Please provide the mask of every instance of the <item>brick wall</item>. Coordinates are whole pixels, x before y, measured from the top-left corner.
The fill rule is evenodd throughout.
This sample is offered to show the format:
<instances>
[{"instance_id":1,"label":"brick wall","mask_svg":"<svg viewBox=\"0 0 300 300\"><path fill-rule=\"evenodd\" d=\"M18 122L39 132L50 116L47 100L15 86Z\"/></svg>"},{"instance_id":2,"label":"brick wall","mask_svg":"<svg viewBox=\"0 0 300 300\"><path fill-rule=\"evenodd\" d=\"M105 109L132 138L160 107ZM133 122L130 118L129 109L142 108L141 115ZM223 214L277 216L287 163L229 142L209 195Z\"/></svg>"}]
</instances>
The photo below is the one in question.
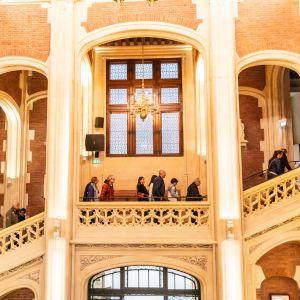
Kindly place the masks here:
<instances>
[{"instance_id":1,"label":"brick wall","mask_svg":"<svg viewBox=\"0 0 300 300\"><path fill-rule=\"evenodd\" d=\"M19 87L19 80L21 71L14 71L12 72L8 72L0 75L0 90L5 92L11 96L20 107L22 91ZM0 9L1 11L1 7L0 5Z\"/></svg>"},{"instance_id":2,"label":"brick wall","mask_svg":"<svg viewBox=\"0 0 300 300\"><path fill-rule=\"evenodd\" d=\"M30 175L30 182L26 186L26 192L28 195L28 206L27 208L29 216L32 216L43 211L45 206L44 199L42 198L44 195L44 180L46 164L46 148L45 141L46 143L47 120L47 99L43 99L38 101L34 102L33 107L29 114L29 130L34 130L34 139L30 141L30 150L32 153L32 161L28 161L27 166L27 171Z\"/></svg>"},{"instance_id":3,"label":"brick wall","mask_svg":"<svg viewBox=\"0 0 300 300\"><path fill-rule=\"evenodd\" d=\"M0 5L0 18L1 22L0 31L0 57L9 56L25 56L35 58L44 61L46 61L49 55L50 47L50 25L48 24L47 17L48 12L46 8L42 8L41 5L35 4L30 5Z\"/></svg>"},{"instance_id":4,"label":"brick wall","mask_svg":"<svg viewBox=\"0 0 300 300\"><path fill-rule=\"evenodd\" d=\"M4 150L3 152L3 143L6 138L5 121L6 119L4 111L0 108L0 165L1 167L1 162L5 162L6 160L6 154ZM4 192L3 194L1 190L0 195L0 206L3 206L4 204ZM3 184L4 182L4 174L0 172L0 184ZM1 214L0 219L0 228L4 227L3 226L3 217Z\"/></svg>"},{"instance_id":5,"label":"brick wall","mask_svg":"<svg viewBox=\"0 0 300 300\"><path fill-rule=\"evenodd\" d=\"M165 0L163 1L159 1L151 8L145 1L139 2L126 2L120 7L112 1L107 3L94 3L88 10L88 21L82 24L88 32L92 31L96 29L111 25L125 22L142 21L151 21L171 23L187 27L196 30L198 26L202 21L196 18L196 5L192 4L192 0Z\"/></svg>"},{"instance_id":6,"label":"brick wall","mask_svg":"<svg viewBox=\"0 0 300 300\"><path fill-rule=\"evenodd\" d=\"M253 52L272 49L283 50L300 53L300 25L299 4L298 0L249 0L238 3L238 17L236 21L236 41L237 53L241 57Z\"/></svg>"},{"instance_id":7,"label":"brick wall","mask_svg":"<svg viewBox=\"0 0 300 300\"><path fill-rule=\"evenodd\" d=\"M23 288L16 290L8 294L3 297L1 297L1 300L34 300L34 294L30 289L26 288Z\"/></svg>"},{"instance_id":8,"label":"brick wall","mask_svg":"<svg viewBox=\"0 0 300 300\"><path fill-rule=\"evenodd\" d=\"M42 74L37 72L32 72L30 76L27 77L27 92L30 96L31 95L37 92L47 90L48 82L47 78Z\"/></svg>"},{"instance_id":9,"label":"brick wall","mask_svg":"<svg viewBox=\"0 0 300 300\"><path fill-rule=\"evenodd\" d=\"M238 82L239 86L245 86L257 89L262 91L265 87L266 85L265 70L265 66L263 65L261 66L256 66L248 68L244 70L239 74L238 78Z\"/></svg>"},{"instance_id":10,"label":"brick wall","mask_svg":"<svg viewBox=\"0 0 300 300\"><path fill-rule=\"evenodd\" d=\"M239 94L239 101L240 117L245 127L245 139L248 140L247 147L241 147L242 163L242 174L244 179L254 174L261 172L263 168L264 154L260 149L260 142L264 140L264 132L261 128L260 121L262 118L262 110L258 105L258 99L250 96ZM249 68L241 72L239 76L239 86L249 87L261 90L263 90L266 84L265 79L265 66L258 66ZM243 183L244 189L251 187L264 181L263 177L257 176L246 180Z\"/></svg>"},{"instance_id":11,"label":"brick wall","mask_svg":"<svg viewBox=\"0 0 300 300\"><path fill-rule=\"evenodd\" d=\"M297 284L293 279L295 275L296 270L296 266L300 266L300 242L289 242L276 247L267 253L258 260L257 264L260 265L266 277L262 284L259 292L261 296L261 300L269 300L270 294L273 293L281 293L290 295L290 300L299 300L300 294Z\"/></svg>"}]
</instances>

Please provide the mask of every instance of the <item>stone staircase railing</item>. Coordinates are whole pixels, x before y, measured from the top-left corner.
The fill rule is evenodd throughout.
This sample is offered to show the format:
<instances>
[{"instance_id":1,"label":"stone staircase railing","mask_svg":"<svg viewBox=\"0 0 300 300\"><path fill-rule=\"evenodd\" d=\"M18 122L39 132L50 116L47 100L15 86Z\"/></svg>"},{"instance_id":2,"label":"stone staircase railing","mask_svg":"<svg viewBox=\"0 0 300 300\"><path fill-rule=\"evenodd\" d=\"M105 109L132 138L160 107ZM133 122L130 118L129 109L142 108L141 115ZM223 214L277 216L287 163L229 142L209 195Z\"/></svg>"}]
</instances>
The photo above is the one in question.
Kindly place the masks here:
<instances>
[{"instance_id":1,"label":"stone staircase railing","mask_svg":"<svg viewBox=\"0 0 300 300\"><path fill-rule=\"evenodd\" d=\"M45 233L44 226L45 225L44 218L44 212L39 214L19 223L9 227L0 231L0 257L5 254L14 250L22 247L39 239L43 237Z\"/></svg>"},{"instance_id":2,"label":"stone staircase railing","mask_svg":"<svg viewBox=\"0 0 300 300\"><path fill-rule=\"evenodd\" d=\"M283 202L296 196L296 195L300 195L300 167L275 178L266 182L244 191L243 196L243 213L245 217L255 214L259 212L268 207L273 206L280 202Z\"/></svg>"}]
</instances>

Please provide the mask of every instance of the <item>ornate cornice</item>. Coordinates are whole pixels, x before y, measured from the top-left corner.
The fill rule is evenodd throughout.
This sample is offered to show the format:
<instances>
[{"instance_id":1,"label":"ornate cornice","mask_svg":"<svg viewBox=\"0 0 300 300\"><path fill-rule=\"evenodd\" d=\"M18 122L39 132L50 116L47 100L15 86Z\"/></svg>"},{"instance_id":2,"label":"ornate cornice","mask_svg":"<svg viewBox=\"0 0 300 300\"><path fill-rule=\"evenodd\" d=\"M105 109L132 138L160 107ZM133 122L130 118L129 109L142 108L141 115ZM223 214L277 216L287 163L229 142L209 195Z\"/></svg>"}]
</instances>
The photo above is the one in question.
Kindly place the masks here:
<instances>
[{"instance_id":1,"label":"ornate cornice","mask_svg":"<svg viewBox=\"0 0 300 300\"><path fill-rule=\"evenodd\" d=\"M116 257L120 257L120 255L81 255L80 258L80 271L81 271L90 265L93 264L109 259L116 258Z\"/></svg>"},{"instance_id":2,"label":"ornate cornice","mask_svg":"<svg viewBox=\"0 0 300 300\"><path fill-rule=\"evenodd\" d=\"M275 225L269 227L263 230L251 235L251 236L245 238L245 240L246 242L254 238L261 236L266 233L273 230L297 220L300 219L300 215L294 217L279 223Z\"/></svg>"},{"instance_id":3,"label":"ornate cornice","mask_svg":"<svg viewBox=\"0 0 300 300\"><path fill-rule=\"evenodd\" d=\"M18 266L1 273L0 274L0 280L2 280L5 278L13 275L21 270L22 270L28 267L38 263L43 262L43 256L39 256L41 257L36 258ZM22 278L26 278L25 277L30 274L27 274L22 277ZM31 278L27 278L32 280L34 280Z\"/></svg>"},{"instance_id":4,"label":"ornate cornice","mask_svg":"<svg viewBox=\"0 0 300 300\"><path fill-rule=\"evenodd\" d=\"M208 260L206 255L203 255L199 256L167 256L168 258L177 259L188 263L194 265L199 266L205 271L207 271L207 264Z\"/></svg>"},{"instance_id":5,"label":"ornate cornice","mask_svg":"<svg viewBox=\"0 0 300 300\"><path fill-rule=\"evenodd\" d=\"M38 271L34 271L36 272L29 273L19 278L20 279L27 279L37 282L39 285L39 274L40 272Z\"/></svg>"},{"instance_id":6,"label":"ornate cornice","mask_svg":"<svg viewBox=\"0 0 300 300\"><path fill-rule=\"evenodd\" d=\"M78 244L77 243L76 248L100 248L105 249L110 248L133 249L131 248L142 249L146 248L157 249L211 249L213 248L213 244Z\"/></svg>"}]
</instances>

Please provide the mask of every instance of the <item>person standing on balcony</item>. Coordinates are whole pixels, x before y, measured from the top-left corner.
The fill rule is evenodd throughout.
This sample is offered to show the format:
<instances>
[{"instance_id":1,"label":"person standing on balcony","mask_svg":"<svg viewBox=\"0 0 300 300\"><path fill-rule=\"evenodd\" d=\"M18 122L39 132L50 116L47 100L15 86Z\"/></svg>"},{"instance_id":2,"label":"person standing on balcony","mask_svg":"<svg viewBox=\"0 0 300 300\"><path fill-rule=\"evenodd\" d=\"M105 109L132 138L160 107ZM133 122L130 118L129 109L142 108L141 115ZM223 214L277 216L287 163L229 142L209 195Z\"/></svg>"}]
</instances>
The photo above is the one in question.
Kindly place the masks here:
<instances>
[{"instance_id":1,"label":"person standing on balcony","mask_svg":"<svg viewBox=\"0 0 300 300\"><path fill-rule=\"evenodd\" d=\"M98 178L94 176L94 177L91 178L91 180L86 186L84 193L83 201L96 201L99 197L99 191L97 185L98 181L99 182Z\"/></svg>"},{"instance_id":2,"label":"person standing on balcony","mask_svg":"<svg viewBox=\"0 0 300 300\"><path fill-rule=\"evenodd\" d=\"M272 179L276 177L281 174L281 160L283 156L283 152L280 150L276 150L273 155L273 156L269 161L269 163L267 173L267 180Z\"/></svg>"},{"instance_id":3,"label":"person standing on balcony","mask_svg":"<svg viewBox=\"0 0 300 300\"><path fill-rule=\"evenodd\" d=\"M157 176L158 175L152 175L149 185L149 200L152 201L153 201L152 190L153 192L153 183L155 179Z\"/></svg>"},{"instance_id":4,"label":"person standing on balcony","mask_svg":"<svg viewBox=\"0 0 300 300\"><path fill-rule=\"evenodd\" d=\"M178 201L179 196L177 191L176 186L178 182L179 181L175 178L172 178L171 180L171 184L168 188L168 200L172 202L174 202Z\"/></svg>"},{"instance_id":5,"label":"person standing on balcony","mask_svg":"<svg viewBox=\"0 0 300 300\"><path fill-rule=\"evenodd\" d=\"M197 178L189 185L187 190L186 201L199 201L203 200L203 196L200 193L198 187L200 186L201 182L199 178Z\"/></svg>"},{"instance_id":6,"label":"person standing on balcony","mask_svg":"<svg viewBox=\"0 0 300 300\"><path fill-rule=\"evenodd\" d=\"M113 201L114 199L114 189L113 185L115 181L115 177L113 175L109 175L102 186L102 188L100 196L100 200L103 201Z\"/></svg>"},{"instance_id":7,"label":"person standing on balcony","mask_svg":"<svg viewBox=\"0 0 300 300\"><path fill-rule=\"evenodd\" d=\"M18 223L19 221L18 216L20 205L21 204L17 201L15 202L14 202L11 208L7 211L6 216L6 227L8 227Z\"/></svg>"},{"instance_id":8,"label":"person standing on balcony","mask_svg":"<svg viewBox=\"0 0 300 300\"><path fill-rule=\"evenodd\" d=\"M288 171L292 170L291 166L289 164L287 156L287 149L283 148L281 150L283 154L282 158L280 160L280 164L281 166L279 174L280 174L280 175L285 173L285 169L289 170Z\"/></svg>"},{"instance_id":9,"label":"person standing on balcony","mask_svg":"<svg viewBox=\"0 0 300 300\"><path fill-rule=\"evenodd\" d=\"M148 200L149 193L144 184L145 182L145 178L141 176L138 178L138 182L136 187L137 191L138 202L139 201L148 201L149 199Z\"/></svg>"},{"instance_id":10,"label":"person standing on balcony","mask_svg":"<svg viewBox=\"0 0 300 300\"><path fill-rule=\"evenodd\" d=\"M156 201L160 201L164 200L165 194L165 186L164 179L166 175L166 173L164 170L160 170L159 172L159 176L156 177L153 183L152 195L155 202Z\"/></svg>"}]
</instances>

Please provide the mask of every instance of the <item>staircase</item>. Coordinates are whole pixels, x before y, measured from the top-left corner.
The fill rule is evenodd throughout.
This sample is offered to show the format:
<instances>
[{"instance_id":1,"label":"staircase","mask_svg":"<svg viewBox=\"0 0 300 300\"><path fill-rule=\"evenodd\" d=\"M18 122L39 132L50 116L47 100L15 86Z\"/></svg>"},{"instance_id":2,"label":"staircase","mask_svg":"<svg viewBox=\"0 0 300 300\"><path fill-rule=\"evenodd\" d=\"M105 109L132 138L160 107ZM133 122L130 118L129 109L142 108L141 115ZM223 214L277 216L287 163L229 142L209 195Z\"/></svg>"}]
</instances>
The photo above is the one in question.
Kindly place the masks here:
<instances>
[{"instance_id":1,"label":"staircase","mask_svg":"<svg viewBox=\"0 0 300 300\"><path fill-rule=\"evenodd\" d=\"M45 232L45 221L44 212L37 215L19 223L9 227L0 231L0 274L7 271L15 268L28 262L36 259L44 255L45 251L45 240L44 236Z\"/></svg>"},{"instance_id":2,"label":"staircase","mask_svg":"<svg viewBox=\"0 0 300 300\"><path fill-rule=\"evenodd\" d=\"M300 168L291 171L266 182L244 191L243 196L244 233L246 237L276 225L277 226L300 216Z\"/></svg>"}]
</instances>

